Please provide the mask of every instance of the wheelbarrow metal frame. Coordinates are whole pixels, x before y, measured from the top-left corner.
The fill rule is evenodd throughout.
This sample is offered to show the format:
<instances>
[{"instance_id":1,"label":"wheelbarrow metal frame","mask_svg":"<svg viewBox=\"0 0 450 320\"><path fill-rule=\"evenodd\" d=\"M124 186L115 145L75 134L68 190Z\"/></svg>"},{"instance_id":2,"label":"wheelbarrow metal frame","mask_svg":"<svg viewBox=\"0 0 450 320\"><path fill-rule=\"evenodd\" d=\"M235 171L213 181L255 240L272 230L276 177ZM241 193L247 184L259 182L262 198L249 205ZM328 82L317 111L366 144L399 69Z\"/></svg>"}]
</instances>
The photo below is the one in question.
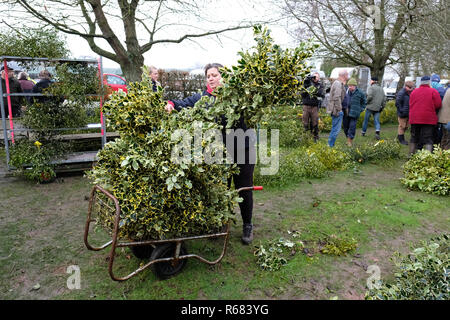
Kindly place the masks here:
<instances>
[{"instance_id":1,"label":"wheelbarrow metal frame","mask_svg":"<svg viewBox=\"0 0 450 320\"><path fill-rule=\"evenodd\" d=\"M225 254L229 239L230 227L230 222L226 226L226 232L196 236L184 237L173 239L156 240L134 241L128 241L124 242L118 240L120 216L121 210L118 200L109 192L96 184L91 191L88 210L88 214L85 226L84 239L84 243L89 250L95 251L99 251L104 249L111 245L111 249L109 257L108 270L111 278L116 281L125 281L143 271L155 263L164 262L176 262L179 260L191 258L195 258L209 265L215 265L221 261ZM174 257L155 259L140 267L133 272L124 277L119 277L114 274L113 269L116 248L121 247L127 247L145 245L153 245L153 246L165 243L175 243L176 247ZM114 202L115 208L115 218L112 239L99 247L95 247L90 244L88 240L90 224L95 221L92 217L92 210L96 196L96 191L103 193ZM184 241L213 238L218 238L220 237L225 237L222 253L220 255L216 260L212 261L206 259L196 254L192 254L180 255L181 246ZM239 192L247 190L260 190L260 187L245 187L237 190Z\"/></svg>"}]
</instances>

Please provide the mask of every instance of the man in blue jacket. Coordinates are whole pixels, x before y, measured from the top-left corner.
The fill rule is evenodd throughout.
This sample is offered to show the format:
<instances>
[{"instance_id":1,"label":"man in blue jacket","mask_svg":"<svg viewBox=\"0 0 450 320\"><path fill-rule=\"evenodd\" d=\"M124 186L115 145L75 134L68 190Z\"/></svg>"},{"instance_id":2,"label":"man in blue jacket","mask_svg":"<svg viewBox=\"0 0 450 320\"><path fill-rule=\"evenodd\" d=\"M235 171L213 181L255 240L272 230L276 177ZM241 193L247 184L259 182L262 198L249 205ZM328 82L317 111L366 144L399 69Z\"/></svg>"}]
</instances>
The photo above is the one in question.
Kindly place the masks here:
<instances>
[{"instance_id":1,"label":"man in blue jacket","mask_svg":"<svg viewBox=\"0 0 450 320\"><path fill-rule=\"evenodd\" d=\"M398 140L400 144L404 145L408 145L408 142L406 141L404 136L409 124L409 98L411 93L414 89L414 82L410 81L406 81L404 87L397 94L395 105L396 105L399 125L398 128Z\"/></svg>"},{"instance_id":2,"label":"man in blue jacket","mask_svg":"<svg viewBox=\"0 0 450 320\"><path fill-rule=\"evenodd\" d=\"M344 132L347 138L347 144L350 148L352 146L352 142L355 136L356 130L356 125L358 120L361 113L366 107L367 101L365 93L358 88L356 79L352 78L347 82L348 90L347 95L349 98L348 103L348 107L346 111L347 116L345 117L344 126Z\"/></svg>"}]
</instances>

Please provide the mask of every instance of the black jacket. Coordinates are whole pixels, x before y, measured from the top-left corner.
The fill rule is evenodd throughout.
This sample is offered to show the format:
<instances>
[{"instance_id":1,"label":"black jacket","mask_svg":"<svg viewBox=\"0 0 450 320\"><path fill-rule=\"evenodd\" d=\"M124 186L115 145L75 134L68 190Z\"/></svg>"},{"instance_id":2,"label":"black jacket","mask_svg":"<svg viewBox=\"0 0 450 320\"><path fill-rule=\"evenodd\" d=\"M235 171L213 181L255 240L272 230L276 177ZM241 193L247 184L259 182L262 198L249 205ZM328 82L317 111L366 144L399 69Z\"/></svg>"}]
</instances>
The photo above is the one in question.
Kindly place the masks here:
<instances>
[{"instance_id":1,"label":"black jacket","mask_svg":"<svg viewBox=\"0 0 450 320\"><path fill-rule=\"evenodd\" d=\"M397 94L395 105L396 105L398 117L403 118L408 118L409 116L409 103L410 95L407 93L405 88L402 88Z\"/></svg>"},{"instance_id":2,"label":"black jacket","mask_svg":"<svg viewBox=\"0 0 450 320\"><path fill-rule=\"evenodd\" d=\"M54 104L55 107L64 101L64 97L48 96L37 96L39 97L34 97L34 101L38 103L47 104L52 103L50 104ZM32 90L32 93L44 93L44 89L48 88L49 86L53 84L53 81L48 79L42 79L37 83L35 84Z\"/></svg>"},{"instance_id":3,"label":"black jacket","mask_svg":"<svg viewBox=\"0 0 450 320\"><path fill-rule=\"evenodd\" d=\"M20 114L20 110L21 106L24 102L23 97L15 96L10 96L11 102L12 116L17 118ZM9 81L9 85L10 93L23 93L23 91L19 82L19 81L10 78ZM5 112L5 116L8 117L9 113L8 103L7 101L7 97L3 97L4 108ZM3 94L6 94L6 83L4 79L2 77L1 81L2 89ZM1 112L0 115L1 117Z\"/></svg>"},{"instance_id":4,"label":"black jacket","mask_svg":"<svg viewBox=\"0 0 450 320\"><path fill-rule=\"evenodd\" d=\"M316 83L316 82L306 79L304 82L304 87L307 88L313 85L317 90L315 94L311 96L309 93L305 92L302 93L302 101L303 105L312 106L319 106L319 97L323 98L324 97L324 93L323 86L320 82L320 81Z\"/></svg>"},{"instance_id":5,"label":"black jacket","mask_svg":"<svg viewBox=\"0 0 450 320\"><path fill-rule=\"evenodd\" d=\"M197 93L191 96L181 100L171 100L176 110L179 111L183 108L189 107L193 107L203 96L216 97L211 94L211 90L204 90L201 94ZM222 135L223 139L223 143L226 144L227 139L226 128L227 120L225 116L222 116L220 120L218 118L218 122L223 126ZM242 129L245 133L248 129L246 125L243 117L241 116L237 123L231 129L237 130L238 129ZM253 145L255 141L247 136L245 138L245 149L249 149L250 145L250 139ZM237 137L234 137L234 154L239 148L237 141Z\"/></svg>"}]
</instances>

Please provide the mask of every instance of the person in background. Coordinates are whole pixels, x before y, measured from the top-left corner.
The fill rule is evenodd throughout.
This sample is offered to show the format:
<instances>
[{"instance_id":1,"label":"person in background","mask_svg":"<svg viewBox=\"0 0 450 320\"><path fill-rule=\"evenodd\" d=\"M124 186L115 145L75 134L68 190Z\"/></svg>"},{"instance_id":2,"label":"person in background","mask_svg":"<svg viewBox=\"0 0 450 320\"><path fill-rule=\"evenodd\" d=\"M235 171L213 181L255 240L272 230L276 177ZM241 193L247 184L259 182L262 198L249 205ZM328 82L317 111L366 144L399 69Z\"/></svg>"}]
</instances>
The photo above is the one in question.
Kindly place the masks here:
<instances>
[{"instance_id":1,"label":"person in background","mask_svg":"<svg viewBox=\"0 0 450 320\"><path fill-rule=\"evenodd\" d=\"M443 100L446 90L442 84L440 84L440 82L441 80L439 75L437 74L432 74L431 79L431 87L437 90L441 98L441 100Z\"/></svg>"},{"instance_id":2,"label":"person in background","mask_svg":"<svg viewBox=\"0 0 450 320\"><path fill-rule=\"evenodd\" d=\"M338 79L334 81L331 87L329 99L327 107L327 113L331 114L332 120L332 126L328 140L328 144L330 147L334 147L337 137L341 129L342 125L343 114L342 107L342 103L344 100L346 93L345 88L345 84L348 79L348 72L345 70L341 70L338 75Z\"/></svg>"},{"instance_id":3,"label":"person in background","mask_svg":"<svg viewBox=\"0 0 450 320\"><path fill-rule=\"evenodd\" d=\"M39 74L39 78L40 80L34 85L32 89L32 93L38 93L42 94L44 91L44 89L48 88L53 82L51 79L51 75L49 71L45 69L41 70ZM40 97L34 97L35 102L42 103L50 102L53 99L50 97L38 96Z\"/></svg>"},{"instance_id":4,"label":"person in background","mask_svg":"<svg viewBox=\"0 0 450 320\"><path fill-rule=\"evenodd\" d=\"M23 93L22 87L14 75L14 70L11 66L7 66L7 71L10 93ZM17 96L10 96L11 105L12 117L19 117L21 112L21 107L23 103L23 97ZM1 73L1 81L2 91L4 94L7 93L6 86L6 72L4 69L4 65L2 65L0 69ZM5 116L8 117L9 115L8 101L7 97L3 97L3 101Z\"/></svg>"},{"instance_id":5,"label":"person in background","mask_svg":"<svg viewBox=\"0 0 450 320\"><path fill-rule=\"evenodd\" d=\"M309 76L304 80L304 88L306 89L312 86L315 88L314 93L310 94L307 92L302 92L302 96L303 112L302 120L305 131L311 131L311 132L316 142L319 140L319 130L318 125L319 113L318 111L319 107L320 99L324 97L323 86L320 82L320 75L316 72Z\"/></svg>"},{"instance_id":6,"label":"person in background","mask_svg":"<svg viewBox=\"0 0 450 320\"><path fill-rule=\"evenodd\" d=\"M27 79L29 78L27 73L25 72L20 72L18 75L18 80L24 93L32 93L32 91L34 84L31 80ZM31 103L31 97L27 95L26 99L28 103Z\"/></svg>"},{"instance_id":7,"label":"person in background","mask_svg":"<svg viewBox=\"0 0 450 320\"><path fill-rule=\"evenodd\" d=\"M409 154L411 155L415 153L417 149L417 145L420 144L424 145L425 149L432 153L433 147L433 134L438 121L437 110L441 108L442 103L438 91L435 89L431 88L431 80L429 76L423 76L420 83L420 87L411 92L410 97L409 119L411 126L411 137L409 145L410 147Z\"/></svg>"},{"instance_id":8,"label":"person in background","mask_svg":"<svg viewBox=\"0 0 450 320\"><path fill-rule=\"evenodd\" d=\"M397 94L395 105L396 105L399 125L398 128L398 139L399 143L404 145L408 145L408 142L406 141L404 136L409 124L409 105L410 95L414 88L414 82L410 81L406 81L404 87Z\"/></svg>"},{"instance_id":9,"label":"person in background","mask_svg":"<svg viewBox=\"0 0 450 320\"><path fill-rule=\"evenodd\" d=\"M441 102L444 98L444 97L446 90L440 83L441 80L439 75L437 74L432 74L431 79L431 87L437 90L440 96L441 100ZM433 145L434 144L440 144L443 134L443 130L442 126L439 122L434 129Z\"/></svg>"},{"instance_id":10,"label":"person in background","mask_svg":"<svg viewBox=\"0 0 450 320\"><path fill-rule=\"evenodd\" d=\"M356 79L352 78L347 82L348 90L347 94L349 98L347 115L344 122L344 132L347 138L347 144L350 148L352 146L352 142L355 136L356 130L356 125L358 120L361 113L366 107L366 95L357 87L357 83Z\"/></svg>"},{"instance_id":11,"label":"person in background","mask_svg":"<svg viewBox=\"0 0 450 320\"><path fill-rule=\"evenodd\" d=\"M159 81L158 83L159 73L158 69L154 66L150 66L149 68L150 76L152 80L152 89L155 93L157 91L157 87L162 85L160 83Z\"/></svg>"},{"instance_id":12,"label":"person in background","mask_svg":"<svg viewBox=\"0 0 450 320\"><path fill-rule=\"evenodd\" d=\"M245 137L245 144L236 141L236 136L234 141L233 160L239 168L239 174L233 175L232 179L236 189L253 186L253 176L255 165L249 160L255 156L255 151L253 146L255 141L250 141L250 137ZM193 107L203 96L214 97L215 99L214 90L222 84L222 78L220 70L223 66L217 63L212 63L205 66L205 74L207 81L207 88L201 93L197 93L182 100L174 100L168 101L165 110L170 113L174 110L180 111L183 108ZM253 202L253 194L251 190L239 192L239 196L244 199L239 204L243 225L242 243L247 245L251 243L253 239L253 226L252 222ZM236 130L241 128L245 133L248 129L242 116L236 125L232 129ZM223 143L226 144L227 136L225 129L227 120L223 117L219 120L224 127L222 134L223 136ZM243 152L245 159L244 164L236 161ZM231 187L231 180L227 182Z\"/></svg>"},{"instance_id":13,"label":"person in background","mask_svg":"<svg viewBox=\"0 0 450 320\"><path fill-rule=\"evenodd\" d=\"M438 121L442 126L442 131L441 148L445 150L449 150L450 148L450 90L447 90L442 101L442 106L438 114Z\"/></svg>"},{"instance_id":14,"label":"person in background","mask_svg":"<svg viewBox=\"0 0 450 320\"><path fill-rule=\"evenodd\" d=\"M371 85L367 92L367 104L366 111L362 128L362 133L361 131L362 136L365 136L367 130L369 119L373 115L375 127L375 136L378 141L380 138L380 116L381 112L384 108L386 103L386 97L382 88L378 84L378 77L371 77Z\"/></svg>"}]
</instances>

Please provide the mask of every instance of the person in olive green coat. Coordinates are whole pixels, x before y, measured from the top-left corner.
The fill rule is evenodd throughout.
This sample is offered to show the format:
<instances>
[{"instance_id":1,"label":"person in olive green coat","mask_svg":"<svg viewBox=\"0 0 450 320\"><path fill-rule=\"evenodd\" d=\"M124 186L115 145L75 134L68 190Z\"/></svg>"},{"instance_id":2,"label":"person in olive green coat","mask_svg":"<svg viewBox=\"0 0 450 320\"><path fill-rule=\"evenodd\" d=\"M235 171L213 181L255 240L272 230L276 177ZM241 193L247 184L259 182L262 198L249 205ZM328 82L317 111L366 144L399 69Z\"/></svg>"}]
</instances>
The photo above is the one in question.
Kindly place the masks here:
<instances>
[{"instance_id":1,"label":"person in olive green coat","mask_svg":"<svg viewBox=\"0 0 450 320\"><path fill-rule=\"evenodd\" d=\"M380 116L381 112L384 108L386 103L386 98L383 90L378 84L378 77L371 77L371 85L368 90L367 95L367 106L364 120L362 130L362 135L365 136L367 129L369 120L372 114L374 118L375 130L375 135L377 140L381 139L380 138Z\"/></svg>"},{"instance_id":2,"label":"person in olive green coat","mask_svg":"<svg viewBox=\"0 0 450 320\"><path fill-rule=\"evenodd\" d=\"M364 92L357 88L357 84L356 79L352 78L347 82L348 90L347 94L349 98L348 111L346 111L346 115L344 118L344 132L347 138L347 145L351 147L352 143L356 133L356 125L358 120L361 113L366 107L366 96Z\"/></svg>"}]
</instances>

